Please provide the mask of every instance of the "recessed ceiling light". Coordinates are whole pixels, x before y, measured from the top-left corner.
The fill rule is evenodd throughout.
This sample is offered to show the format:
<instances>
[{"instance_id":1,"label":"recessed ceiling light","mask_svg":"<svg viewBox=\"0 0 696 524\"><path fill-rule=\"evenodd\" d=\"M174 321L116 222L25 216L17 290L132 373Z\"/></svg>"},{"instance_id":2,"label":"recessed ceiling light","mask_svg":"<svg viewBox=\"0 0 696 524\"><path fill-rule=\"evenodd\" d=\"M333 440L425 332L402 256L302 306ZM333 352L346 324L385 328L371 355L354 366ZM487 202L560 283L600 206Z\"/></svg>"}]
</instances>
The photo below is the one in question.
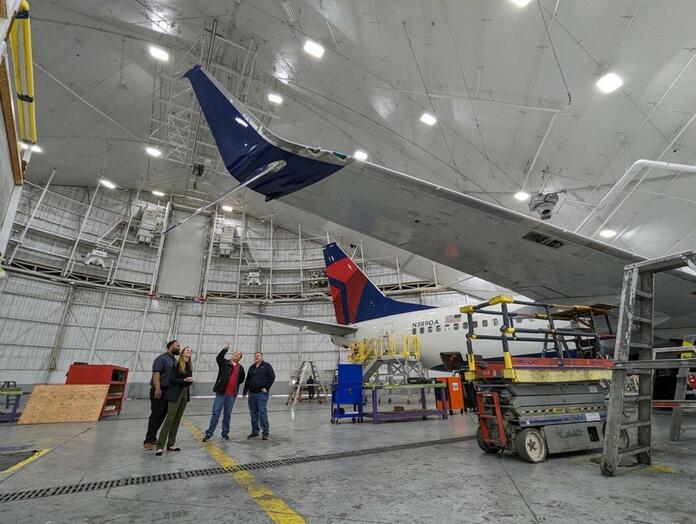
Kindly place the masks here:
<instances>
[{"instance_id":1,"label":"recessed ceiling light","mask_svg":"<svg viewBox=\"0 0 696 524\"><path fill-rule=\"evenodd\" d=\"M158 197L164 197L165 195L166 194L160 191L154 190L153 189L152 194Z\"/></svg>"},{"instance_id":2,"label":"recessed ceiling light","mask_svg":"<svg viewBox=\"0 0 696 524\"><path fill-rule=\"evenodd\" d=\"M611 238L617 235L616 231L615 231L611 229L602 229L604 230L600 231L600 235L605 238Z\"/></svg>"},{"instance_id":3,"label":"recessed ceiling light","mask_svg":"<svg viewBox=\"0 0 696 524\"><path fill-rule=\"evenodd\" d=\"M228 205L223 205L222 208L223 211L227 212L231 212L233 211L233 207Z\"/></svg>"},{"instance_id":4,"label":"recessed ceiling light","mask_svg":"<svg viewBox=\"0 0 696 524\"><path fill-rule=\"evenodd\" d=\"M602 91L606 93L610 93L621 87L623 84L623 80L619 76L614 73L608 73L603 76L596 82L596 86Z\"/></svg>"},{"instance_id":5,"label":"recessed ceiling light","mask_svg":"<svg viewBox=\"0 0 696 524\"><path fill-rule=\"evenodd\" d=\"M529 199L530 198L530 194L524 191L520 191L516 193L515 192L514 198L520 201L525 201Z\"/></svg>"},{"instance_id":6,"label":"recessed ceiling light","mask_svg":"<svg viewBox=\"0 0 696 524\"><path fill-rule=\"evenodd\" d=\"M305 52L315 57L320 58L322 57L325 51L324 47L320 44L316 42L308 39L305 43L303 48Z\"/></svg>"},{"instance_id":7,"label":"recessed ceiling light","mask_svg":"<svg viewBox=\"0 0 696 524\"><path fill-rule=\"evenodd\" d=\"M39 146L35 144L33 145L31 145L31 151L36 153L40 153L43 152L42 148Z\"/></svg>"},{"instance_id":8,"label":"recessed ceiling light","mask_svg":"<svg viewBox=\"0 0 696 524\"><path fill-rule=\"evenodd\" d=\"M116 185L112 182L106 179L101 179L100 182L103 186L109 189L115 189L116 187Z\"/></svg>"},{"instance_id":9,"label":"recessed ceiling light","mask_svg":"<svg viewBox=\"0 0 696 524\"><path fill-rule=\"evenodd\" d=\"M146 151L148 155L155 157L160 157L162 153L161 152L158 148L150 146L146 146Z\"/></svg>"},{"instance_id":10,"label":"recessed ceiling light","mask_svg":"<svg viewBox=\"0 0 696 524\"><path fill-rule=\"evenodd\" d=\"M437 118L433 115L427 112L426 112L421 115L420 120L423 123L429 126L433 126L437 121Z\"/></svg>"},{"instance_id":11,"label":"recessed ceiling light","mask_svg":"<svg viewBox=\"0 0 696 524\"><path fill-rule=\"evenodd\" d=\"M169 60L169 53L163 49L155 46L150 46L149 51L150 55L154 58L161 61L165 61L165 62Z\"/></svg>"},{"instance_id":12,"label":"recessed ceiling light","mask_svg":"<svg viewBox=\"0 0 696 524\"><path fill-rule=\"evenodd\" d=\"M283 100L282 96L276 93L269 93L268 95L268 99L271 103L278 104L282 104Z\"/></svg>"},{"instance_id":13,"label":"recessed ceiling light","mask_svg":"<svg viewBox=\"0 0 696 524\"><path fill-rule=\"evenodd\" d=\"M248 127L248 123L246 121L239 117L235 117L235 121L240 125L244 127Z\"/></svg>"},{"instance_id":14,"label":"recessed ceiling light","mask_svg":"<svg viewBox=\"0 0 696 524\"><path fill-rule=\"evenodd\" d=\"M354 154L354 158L359 161L363 161L367 160L368 156L368 154L364 151L360 150L356 150Z\"/></svg>"},{"instance_id":15,"label":"recessed ceiling light","mask_svg":"<svg viewBox=\"0 0 696 524\"><path fill-rule=\"evenodd\" d=\"M528 5L531 0L511 0L514 4L521 8L522 8Z\"/></svg>"}]
</instances>

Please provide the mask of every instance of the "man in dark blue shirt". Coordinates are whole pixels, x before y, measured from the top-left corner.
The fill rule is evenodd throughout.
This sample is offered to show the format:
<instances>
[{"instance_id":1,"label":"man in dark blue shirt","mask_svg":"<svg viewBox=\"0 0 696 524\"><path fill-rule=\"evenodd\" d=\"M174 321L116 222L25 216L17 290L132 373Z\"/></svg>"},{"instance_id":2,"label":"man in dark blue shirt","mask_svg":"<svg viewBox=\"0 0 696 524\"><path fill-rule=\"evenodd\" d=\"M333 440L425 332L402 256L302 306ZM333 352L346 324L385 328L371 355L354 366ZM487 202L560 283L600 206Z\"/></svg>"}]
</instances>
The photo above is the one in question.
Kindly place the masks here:
<instances>
[{"instance_id":1,"label":"man in dark blue shirt","mask_svg":"<svg viewBox=\"0 0 696 524\"><path fill-rule=\"evenodd\" d=\"M153 362L150 396L151 404L151 414L149 418L148 425L147 434L143 444L145 450L156 449L157 445L157 433L161 426L167 414L168 401L164 397L163 391L167 389L172 369L176 361L176 356L180 351L180 345L178 340L172 340L167 343L165 352L159 355Z\"/></svg>"},{"instance_id":2,"label":"man in dark blue shirt","mask_svg":"<svg viewBox=\"0 0 696 524\"><path fill-rule=\"evenodd\" d=\"M269 440L269 426L267 414L267 404L271 387L275 379L274 371L271 365L263 360L263 353L257 352L255 355L255 363L251 365L247 373L243 393L244 397L249 392L249 406L251 421L252 432L247 438L251 438L258 437L260 428L262 430L263 440Z\"/></svg>"}]
</instances>

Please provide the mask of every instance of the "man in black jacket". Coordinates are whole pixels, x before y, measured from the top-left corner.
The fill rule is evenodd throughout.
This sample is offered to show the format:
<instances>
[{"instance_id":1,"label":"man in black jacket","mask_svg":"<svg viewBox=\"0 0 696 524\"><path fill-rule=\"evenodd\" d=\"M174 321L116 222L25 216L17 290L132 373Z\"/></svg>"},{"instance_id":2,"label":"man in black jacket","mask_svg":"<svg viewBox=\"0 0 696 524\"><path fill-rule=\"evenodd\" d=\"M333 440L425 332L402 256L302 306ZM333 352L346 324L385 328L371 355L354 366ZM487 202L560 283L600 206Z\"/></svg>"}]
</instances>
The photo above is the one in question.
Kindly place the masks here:
<instances>
[{"instance_id":1,"label":"man in black jacket","mask_svg":"<svg viewBox=\"0 0 696 524\"><path fill-rule=\"evenodd\" d=\"M239 385L245 381L245 371L243 367L239 362L242 357L242 353L238 351L233 352L231 360L224 359L225 355L229 349L229 341L219 353L216 358L219 369L216 381L213 390L216 394L212 410L212 414L209 426L205 433L203 442L209 441L212 437L217 426L221 412L224 410L222 425L222 438L229 441L229 434L231 413L239 390Z\"/></svg>"},{"instance_id":2,"label":"man in black jacket","mask_svg":"<svg viewBox=\"0 0 696 524\"><path fill-rule=\"evenodd\" d=\"M252 432L247 438L253 438L259 436L259 429L262 430L263 440L268 440L269 436L269 426L267 414L267 405L270 389L275 379L274 371L271 365L263 360L263 353L257 352L255 355L255 362L249 369L243 392L244 396L249 392L249 406L251 421Z\"/></svg>"}]
</instances>

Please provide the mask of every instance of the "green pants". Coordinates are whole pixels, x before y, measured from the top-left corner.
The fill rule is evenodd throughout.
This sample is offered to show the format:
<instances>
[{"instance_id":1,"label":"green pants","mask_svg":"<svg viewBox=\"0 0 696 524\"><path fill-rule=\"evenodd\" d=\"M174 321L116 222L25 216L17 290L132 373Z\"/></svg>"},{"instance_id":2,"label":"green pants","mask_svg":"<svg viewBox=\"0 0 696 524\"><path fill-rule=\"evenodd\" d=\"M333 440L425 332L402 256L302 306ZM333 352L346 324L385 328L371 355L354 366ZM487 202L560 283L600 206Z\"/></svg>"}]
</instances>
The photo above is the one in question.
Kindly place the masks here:
<instances>
[{"instance_id":1,"label":"green pants","mask_svg":"<svg viewBox=\"0 0 696 524\"><path fill-rule=\"evenodd\" d=\"M187 388L182 388L179 398L175 401L169 401L167 414L161 429L157 445L158 449L163 449L166 447L174 447L181 419L188 402L188 393Z\"/></svg>"}]
</instances>

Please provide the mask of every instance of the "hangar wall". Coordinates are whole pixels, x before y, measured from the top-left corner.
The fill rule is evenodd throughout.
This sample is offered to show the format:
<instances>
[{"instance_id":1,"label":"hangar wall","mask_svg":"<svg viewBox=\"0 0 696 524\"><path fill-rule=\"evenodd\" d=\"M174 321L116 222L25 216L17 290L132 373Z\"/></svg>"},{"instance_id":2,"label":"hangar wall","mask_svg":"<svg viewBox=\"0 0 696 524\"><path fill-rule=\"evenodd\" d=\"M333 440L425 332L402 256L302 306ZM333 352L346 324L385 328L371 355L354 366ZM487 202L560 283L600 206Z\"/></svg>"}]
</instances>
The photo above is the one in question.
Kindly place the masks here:
<instances>
[{"instance_id":1,"label":"hangar wall","mask_svg":"<svg viewBox=\"0 0 696 524\"><path fill-rule=\"evenodd\" d=\"M182 299L148 294L161 262L161 251L155 239L148 245L136 241L140 218L132 216L131 204L139 199L137 192L57 186L46 189L27 182L23 191L8 251L10 262L6 278L0 282L0 380L14 380L24 385L46 382L61 383L71 362L110 363L130 368L130 396L146 396L152 361L170 339L177 338L194 348L197 380L195 394L208 394L216 373L215 355L227 340L245 353L244 364L251 364L253 351L262 350L278 375L276 394L286 392L285 385L300 361L310 355L321 371L334 369L341 353L326 336L251 317L245 313L262 311L273 314L332 322L336 321L322 274L323 260L321 249L328 236L301 238L297 234L274 226L272 217L259 218L232 212L223 218L235 231L232 252L224 257L220 243L213 244L206 269L208 297L202 304L196 297ZM400 293L399 300L418 301L437 306L468 302L467 296L452 292L436 292L426 281L399 271L399 260L371 260L356 250L355 255L373 281ZM106 266L84 265L84 258L95 247L108 253ZM261 285L247 285L250 270L261 272ZM220 221L210 216L211 231Z\"/></svg>"}]
</instances>

